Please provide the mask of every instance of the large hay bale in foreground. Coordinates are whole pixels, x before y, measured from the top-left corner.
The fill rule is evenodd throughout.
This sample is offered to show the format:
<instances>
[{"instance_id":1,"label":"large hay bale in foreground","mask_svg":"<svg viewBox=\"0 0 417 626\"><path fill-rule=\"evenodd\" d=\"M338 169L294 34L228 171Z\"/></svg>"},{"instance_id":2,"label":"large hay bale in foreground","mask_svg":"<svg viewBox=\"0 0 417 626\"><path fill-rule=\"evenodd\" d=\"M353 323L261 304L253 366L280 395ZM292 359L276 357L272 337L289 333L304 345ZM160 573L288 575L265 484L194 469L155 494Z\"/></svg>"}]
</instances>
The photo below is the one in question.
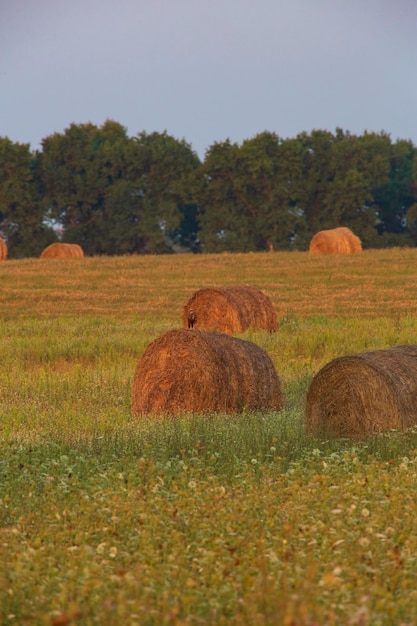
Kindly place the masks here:
<instances>
[{"instance_id":1,"label":"large hay bale in foreground","mask_svg":"<svg viewBox=\"0 0 417 626\"><path fill-rule=\"evenodd\" d=\"M404 430L417 424L417 345L401 345L389 349L367 352L336 358L324 366L313 378L306 397L305 419L307 430L311 432L335 434L342 437L362 438L369 434L392 429Z\"/></svg>"},{"instance_id":2,"label":"large hay bale in foreground","mask_svg":"<svg viewBox=\"0 0 417 626\"><path fill-rule=\"evenodd\" d=\"M261 409L280 410L284 404L279 377L268 354L256 344L229 335L216 332L180 329L174 329L165 333L148 345L138 363L134 377L132 396L132 411L134 415L150 414L175 414L191 412L216 412L229 413L240 412L245 408L250 410Z\"/></svg>"},{"instance_id":3,"label":"large hay bale in foreground","mask_svg":"<svg viewBox=\"0 0 417 626\"><path fill-rule=\"evenodd\" d=\"M63 243L58 242L51 244L44 249L39 258L77 258L84 257L84 253L81 247L77 244Z\"/></svg>"},{"instance_id":4,"label":"large hay bale in foreground","mask_svg":"<svg viewBox=\"0 0 417 626\"><path fill-rule=\"evenodd\" d=\"M228 287L205 288L195 292L183 308L182 318L183 326L188 327L188 314L191 308L195 311L197 318L194 327L201 330L215 330L226 333L233 334L234 332L241 333L250 328L255 330L260 329L275 331L278 326L276 312L272 303L268 296L258 289L250 286L234 286Z\"/></svg>"},{"instance_id":5,"label":"large hay bale in foreground","mask_svg":"<svg viewBox=\"0 0 417 626\"><path fill-rule=\"evenodd\" d=\"M7 259L8 252L8 248L6 243L4 239L2 238L0 238L0 260L4 260Z\"/></svg>"},{"instance_id":6,"label":"large hay bale in foreground","mask_svg":"<svg viewBox=\"0 0 417 626\"><path fill-rule=\"evenodd\" d=\"M310 242L309 251L310 255L329 254L341 254L362 253L362 246L361 241L348 227L338 227L338 228L320 231L314 235Z\"/></svg>"}]
</instances>

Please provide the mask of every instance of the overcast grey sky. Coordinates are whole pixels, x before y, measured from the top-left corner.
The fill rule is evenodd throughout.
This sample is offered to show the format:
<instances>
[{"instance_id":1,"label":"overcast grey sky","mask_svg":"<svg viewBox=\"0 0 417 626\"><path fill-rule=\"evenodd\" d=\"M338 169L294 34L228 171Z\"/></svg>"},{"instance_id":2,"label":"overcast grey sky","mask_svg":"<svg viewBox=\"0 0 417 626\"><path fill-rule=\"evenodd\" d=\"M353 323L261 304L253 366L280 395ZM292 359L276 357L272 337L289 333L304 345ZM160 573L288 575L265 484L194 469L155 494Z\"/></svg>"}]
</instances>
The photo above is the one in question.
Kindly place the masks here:
<instances>
[{"instance_id":1,"label":"overcast grey sky","mask_svg":"<svg viewBox=\"0 0 417 626\"><path fill-rule=\"evenodd\" d=\"M39 148L42 139L55 132L63 132L72 122L101 124L110 117L123 125L131 136L143 131L164 131L189 143L202 159L210 144L229 138L239 143L267 129L284 138L315 129L335 130L337 126L358 135L366 131L388 132L394 142L397 138L410 139L417 145L417 0L0 0L0 135Z\"/></svg>"}]
</instances>

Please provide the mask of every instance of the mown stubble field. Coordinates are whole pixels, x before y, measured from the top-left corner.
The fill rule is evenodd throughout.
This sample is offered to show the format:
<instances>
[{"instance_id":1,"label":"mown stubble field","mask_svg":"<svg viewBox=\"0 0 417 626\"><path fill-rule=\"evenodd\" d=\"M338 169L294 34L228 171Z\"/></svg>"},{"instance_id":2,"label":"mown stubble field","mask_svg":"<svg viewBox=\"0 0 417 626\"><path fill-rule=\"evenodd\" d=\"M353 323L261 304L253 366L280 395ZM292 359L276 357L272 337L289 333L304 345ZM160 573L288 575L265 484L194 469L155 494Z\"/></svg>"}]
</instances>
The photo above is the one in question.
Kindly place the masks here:
<instances>
[{"instance_id":1,"label":"mown stubble field","mask_svg":"<svg viewBox=\"0 0 417 626\"><path fill-rule=\"evenodd\" d=\"M383 434L364 441L324 440L305 435L303 424L304 397L314 374L328 361L344 354L417 342L417 249L392 249L345 257L309 257L308 253L229 254L4 261L0 266L0 554L0 624L155 625L213 624L260 625L409 625L417 623L417 536L414 531L417 508L417 432ZM180 325L182 307L194 291L207 286L247 284L260 288L273 300L280 326L276 333L248 331L241 336L262 346L270 355L282 380L286 406L282 412L211 416L185 415L177 419L132 419L130 409L131 384L136 364L146 346L163 332Z\"/></svg>"}]
</instances>

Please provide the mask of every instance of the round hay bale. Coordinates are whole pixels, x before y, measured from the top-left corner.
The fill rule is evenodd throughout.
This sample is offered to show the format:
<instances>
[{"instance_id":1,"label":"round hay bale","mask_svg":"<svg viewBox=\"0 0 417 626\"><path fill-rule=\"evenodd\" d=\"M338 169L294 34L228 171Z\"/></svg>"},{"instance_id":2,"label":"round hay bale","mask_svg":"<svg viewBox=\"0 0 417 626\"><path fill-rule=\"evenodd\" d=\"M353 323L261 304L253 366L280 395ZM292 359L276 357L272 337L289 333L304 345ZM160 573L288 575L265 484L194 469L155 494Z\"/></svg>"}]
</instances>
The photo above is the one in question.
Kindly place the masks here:
<instances>
[{"instance_id":1,"label":"round hay bale","mask_svg":"<svg viewBox=\"0 0 417 626\"><path fill-rule=\"evenodd\" d=\"M134 415L151 414L176 414L192 412L229 413L241 412L245 409L253 410L262 409L280 410L283 405L283 399L280 381L269 355L261 348L255 344L229 335L215 332L181 329L174 329L165 333L148 345L138 363L134 376L132 396L132 411Z\"/></svg>"},{"instance_id":2,"label":"round hay bale","mask_svg":"<svg viewBox=\"0 0 417 626\"><path fill-rule=\"evenodd\" d=\"M363 251L362 248L362 243L359 237L354 234L349 228L343 227L339 227L345 232L346 238L350 241L351 253L360 253Z\"/></svg>"},{"instance_id":3,"label":"round hay bale","mask_svg":"<svg viewBox=\"0 0 417 626\"><path fill-rule=\"evenodd\" d=\"M84 253L82 249L78 244L62 243L57 242L49 245L43 251L40 256L40 258L77 258L84 257Z\"/></svg>"},{"instance_id":4,"label":"round hay bale","mask_svg":"<svg viewBox=\"0 0 417 626\"><path fill-rule=\"evenodd\" d=\"M343 437L362 438L369 434L392 429L404 430L417 424L417 345L401 345L388 349L361 353L336 358L324 366L313 379L307 394L305 412L305 421L308 432L327 433Z\"/></svg>"},{"instance_id":5,"label":"round hay bale","mask_svg":"<svg viewBox=\"0 0 417 626\"><path fill-rule=\"evenodd\" d=\"M267 330L271 332L276 330L278 326L276 311L270 299L261 290L248 286L234 286L228 287L205 288L195 292L183 308L182 319L183 326L187 328L189 324L189 313L192 309L197 317L193 325L195 329L206 330L216 330L220 332L232 334L236 332L241 333L250 328Z\"/></svg>"},{"instance_id":6,"label":"round hay bale","mask_svg":"<svg viewBox=\"0 0 417 626\"><path fill-rule=\"evenodd\" d=\"M0 260L3 260L7 259L8 253L8 248L6 243L4 239L2 238L0 238Z\"/></svg>"},{"instance_id":7,"label":"round hay bale","mask_svg":"<svg viewBox=\"0 0 417 626\"><path fill-rule=\"evenodd\" d=\"M348 227L338 227L338 228L320 231L314 235L310 242L309 251L310 255L329 254L345 254L358 253L362 252L362 245L360 240Z\"/></svg>"}]
</instances>

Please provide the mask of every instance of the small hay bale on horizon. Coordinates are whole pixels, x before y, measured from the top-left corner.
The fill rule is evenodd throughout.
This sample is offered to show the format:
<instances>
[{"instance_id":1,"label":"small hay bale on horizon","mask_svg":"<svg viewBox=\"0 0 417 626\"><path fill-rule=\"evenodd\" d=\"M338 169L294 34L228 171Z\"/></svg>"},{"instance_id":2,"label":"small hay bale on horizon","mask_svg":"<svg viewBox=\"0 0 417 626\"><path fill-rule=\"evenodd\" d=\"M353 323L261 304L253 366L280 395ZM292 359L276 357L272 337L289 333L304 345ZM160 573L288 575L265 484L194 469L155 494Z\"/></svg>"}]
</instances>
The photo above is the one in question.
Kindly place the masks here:
<instances>
[{"instance_id":1,"label":"small hay bale on horizon","mask_svg":"<svg viewBox=\"0 0 417 626\"><path fill-rule=\"evenodd\" d=\"M362 244L360 239L347 227L340 227L332 229L320 231L313 236L310 242L309 251L310 255L331 254L343 254L362 253Z\"/></svg>"},{"instance_id":2,"label":"small hay bale on horizon","mask_svg":"<svg viewBox=\"0 0 417 626\"><path fill-rule=\"evenodd\" d=\"M44 249L39 258L79 258L84 257L84 253L81 247L77 244L56 242L51 244Z\"/></svg>"},{"instance_id":3,"label":"small hay bale on horizon","mask_svg":"<svg viewBox=\"0 0 417 626\"><path fill-rule=\"evenodd\" d=\"M133 415L138 416L146 414L163 415L176 415L184 413L238 413L244 410L280 410L284 404L280 380L271 359L265 350L253 343L218 332L181 329L167 331L148 345L138 363L134 375L131 405Z\"/></svg>"},{"instance_id":4,"label":"small hay bale on horizon","mask_svg":"<svg viewBox=\"0 0 417 626\"><path fill-rule=\"evenodd\" d=\"M197 319L193 327L198 330L216 330L220 332L231 334L235 332L242 333L248 329L273 331L277 330L278 326L276 311L269 297L260 290L250 286L232 286L226 287L203 288L195 292L184 306L182 314L182 324L185 329L188 325L188 314L191 308L195 311Z\"/></svg>"},{"instance_id":5,"label":"small hay bale on horizon","mask_svg":"<svg viewBox=\"0 0 417 626\"><path fill-rule=\"evenodd\" d=\"M332 434L340 437L363 438L372 433L378 433L391 429L403 431L417 424L417 345L401 345L388 349L366 352L339 357L326 364L314 377L307 392L305 411L305 423L307 432L321 434Z\"/></svg>"},{"instance_id":6,"label":"small hay bale on horizon","mask_svg":"<svg viewBox=\"0 0 417 626\"><path fill-rule=\"evenodd\" d=\"M0 238L0 260L6 260L8 255L8 247L6 241L2 238Z\"/></svg>"}]
</instances>

